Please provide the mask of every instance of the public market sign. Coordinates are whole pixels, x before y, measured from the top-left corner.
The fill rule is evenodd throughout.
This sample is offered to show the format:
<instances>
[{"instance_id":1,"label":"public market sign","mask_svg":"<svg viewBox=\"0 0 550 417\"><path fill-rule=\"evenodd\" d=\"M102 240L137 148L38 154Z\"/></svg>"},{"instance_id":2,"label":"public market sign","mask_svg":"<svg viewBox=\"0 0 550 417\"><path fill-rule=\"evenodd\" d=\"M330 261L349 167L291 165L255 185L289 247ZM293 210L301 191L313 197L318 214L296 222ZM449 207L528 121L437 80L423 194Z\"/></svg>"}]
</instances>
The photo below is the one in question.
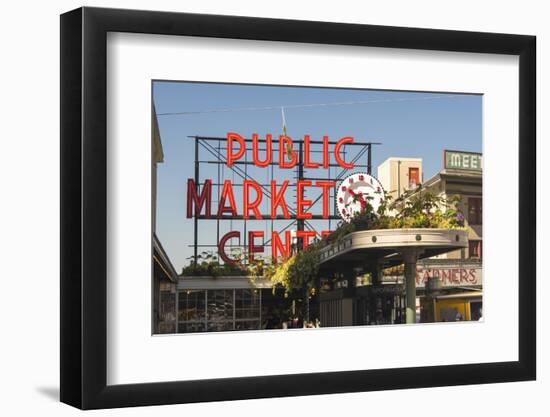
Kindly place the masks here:
<instances>
[{"instance_id":1,"label":"public market sign","mask_svg":"<svg viewBox=\"0 0 550 417\"><path fill-rule=\"evenodd\" d=\"M262 220L273 219L309 220L314 216L310 210L315 201L306 198L307 189L318 189L321 193L322 219L328 219L330 215L329 204L329 191L337 186L335 181L298 179L295 184L289 184L289 180L272 180L267 187L252 179L243 179L242 184L242 198L236 199L234 185L230 179L225 179L218 199L213 201L213 179L206 179L203 184L197 184L193 178L187 180L187 218ZM257 134L253 134L250 142L236 132L227 132L225 165L230 168L235 164L242 163L246 152L246 141L252 144L252 164L259 168L267 169L275 162L282 169L294 169L299 161L303 161L303 167L309 170L315 169L326 170L335 165L347 170L354 168L354 163L345 161L343 149L345 145L354 143L354 138L350 136L343 137L335 142L330 142L328 135L322 138L322 153L315 161L310 150L313 143L308 134L303 137L303 150L301 156L291 137L284 135L274 138L269 133L261 140ZM286 230L283 235L274 230L267 238L271 240L271 257L276 261L279 256L286 258L291 254L292 239L291 232ZM264 240L264 230L248 230L247 235L249 261L253 261L255 253L263 253L264 247L257 243ZM240 231L230 231L220 238L218 245L218 255L227 263L236 262L226 254L225 247L229 240L242 238ZM330 234L329 230L316 231L312 230L296 230L296 238L302 239L304 249L313 239ZM295 211L287 203L291 186L295 187ZM269 200L270 213L262 214L259 208L265 198ZM260 155L260 142L265 145L265 151ZM329 150L330 144L334 144L334 148Z\"/></svg>"},{"instance_id":2,"label":"public market sign","mask_svg":"<svg viewBox=\"0 0 550 417\"><path fill-rule=\"evenodd\" d=\"M449 169L469 171L482 171L482 154L480 153L468 152L460 151L444 150L444 168Z\"/></svg>"}]
</instances>

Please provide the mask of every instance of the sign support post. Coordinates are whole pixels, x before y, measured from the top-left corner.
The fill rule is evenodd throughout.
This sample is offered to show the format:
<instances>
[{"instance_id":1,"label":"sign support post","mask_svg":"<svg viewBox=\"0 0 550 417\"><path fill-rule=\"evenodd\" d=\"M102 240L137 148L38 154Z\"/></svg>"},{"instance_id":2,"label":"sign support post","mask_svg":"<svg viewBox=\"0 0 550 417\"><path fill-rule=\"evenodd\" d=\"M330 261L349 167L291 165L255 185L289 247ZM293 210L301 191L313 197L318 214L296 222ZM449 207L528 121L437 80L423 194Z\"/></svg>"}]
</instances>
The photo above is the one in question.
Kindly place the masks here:
<instances>
[{"instance_id":1,"label":"sign support post","mask_svg":"<svg viewBox=\"0 0 550 417\"><path fill-rule=\"evenodd\" d=\"M411 248L409 249L403 249L402 254L404 263L405 283L405 296L406 318L406 324L416 323L416 275L417 263L419 252L416 248Z\"/></svg>"}]
</instances>

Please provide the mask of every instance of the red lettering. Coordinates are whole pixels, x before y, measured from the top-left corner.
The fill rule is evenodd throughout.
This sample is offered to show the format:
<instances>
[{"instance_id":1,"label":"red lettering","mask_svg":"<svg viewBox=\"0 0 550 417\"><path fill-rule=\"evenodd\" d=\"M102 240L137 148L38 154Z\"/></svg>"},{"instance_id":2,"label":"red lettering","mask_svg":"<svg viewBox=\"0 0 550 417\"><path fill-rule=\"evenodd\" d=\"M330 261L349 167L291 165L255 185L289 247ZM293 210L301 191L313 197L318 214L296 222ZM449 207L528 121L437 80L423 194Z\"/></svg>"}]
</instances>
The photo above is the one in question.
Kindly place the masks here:
<instances>
[{"instance_id":1,"label":"red lettering","mask_svg":"<svg viewBox=\"0 0 550 417\"><path fill-rule=\"evenodd\" d=\"M330 157L329 154L329 137L325 135L324 137L323 135L323 168L328 170L329 166Z\"/></svg>"},{"instance_id":2,"label":"red lettering","mask_svg":"<svg viewBox=\"0 0 550 417\"><path fill-rule=\"evenodd\" d=\"M224 213L229 213L233 216L237 216L237 211L235 199L232 186L231 180L227 179L224 182L222 190L220 197L220 201L218 206L217 217L222 217ZM229 199L229 207L226 207L225 204L227 199Z\"/></svg>"},{"instance_id":3,"label":"red lettering","mask_svg":"<svg viewBox=\"0 0 550 417\"><path fill-rule=\"evenodd\" d=\"M417 268L415 278L417 287L422 285L422 276L423 269L421 268Z\"/></svg>"},{"instance_id":4,"label":"red lettering","mask_svg":"<svg viewBox=\"0 0 550 417\"><path fill-rule=\"evenodd\" d=\"M311 162L310 159L310 146L311 148L310 140L310 136L305 134L304 139L304 168L312 168L314 169L319 168L320 164L315 162Z\"/></svg>"},{"instance_id":5,"label":"red lettering","mask_svg":"<svg viewBox=\"0 0 550 417\"><path fill-rule=\"evenodd\" d=\"M252 180L243 180L243 199L244 203L243 212L243 218L248 220L249 216L249 211L252 210L257 220L261 220L262 218L261 214L258 207L261 202L262 198L262 194L261 189L258 183ZM251 187L255 189L256 193L256 199L252 202L249 201L249 196L250 192L249 190Z\"/></svg>"},{"instance_id":6,"label":"red lettering","mask_svg":"<svg viewBox=\"0 0 550 417\"><path fill-rule=\"evenodd\" d=\"M236 231L232 231L224 235L218 244L218 253L220 257L224 262L234 264L238 262L238 260L233 259L229 258L225 252L225 245L228 240L232 238L240 238L240 232Z\"/></svg>"},{"instance_id":7,"label":"red lettering","mask_svg":"<svg viewBox=\"0 0 550 417\"><path fill-rule=\"evenodd\" d=\"M304 212L304 208L312 205L312 200L308 200L304 199L304 187L312 185L312 182L308 180L297 180L297 208L296 219L312 219L312 213Z\"/></svg>"},{"instance_id":8,"label":"red lettering","mask_svg":"<svg viewBox=\"0 0 550 417\"><path fill-rule=\"evenodd\" d=\"M315 186L323 188L322 189L322 210L323 214L322 215L325 220L329 217L329 193L330 189L335 187L335 182L333 181L317 181Z\"/></svg>"},{"instance_id":9,"label":"red lettering","mask_svg":"<svg viewBox=\"0 0 550 417\"><path fill-rule=\"evenodd\" d=\"M459 271L456 269L452 269L451 274L451 278L452 276L451 282L455 283L459 283L460 282L458 277L457 276L457 275Z\"/></svg>"},{"instance_id":10,"label":"red lettering","mask_svg":"<svg viewBox=\"0 0 550 417\"><path fill-rule=\"evenodd\" d=\"M278 232L274 231L272 233L272 262L277 263L278 258L278 254L281 253L283 258L285 259L291 256L291 235L290 231L285 231L285 243L284 247Z\"/></svg>"},{"instance_id":11,"label":"red lettering","mask_svg":"<svg viewBox=\"0 0 550 417\"><path fill-rule=\"evenodd\" d=\"M280 168L285 169L290 169L296 166L298 160L296 152L294 152L292 139L289 137L284 135L280 135L279 142L279 164ZM290 162L285 162L285 154L290 158Z\"/></svg>"},{"instance_id":12,"label":"red lettering","mask_svg":"<svg viewBox=\"0 0 550 417\"><path fill-rule=\"evenodd\" d=\"M254 253L262 253L264 249L263 250L263 246L256 246L254 243L254 239L257 237L264 237L264 232L262 231L249 231L248 236L248 242L249 262L253 262L254 260Z\"/></svg>"},{"instance_id":13,"label":"red lettering","mask_svg":"<svg viewBox=\"0 0 550 417\"><path fill-rule=\"evenodd\" d=\"M197 218L200 214L204 205L205 205L205 213L206 217L211 217L211 198L212 180L205 180L200 196L201 197L197 196L197 191L198 187L195 183L193 179L189 178L187 185L187 218L193 217L193 205L195 206L194 215Z\"/></svg>"},{"instance_id":14,"label":"red lettering","mask_svg":"<svg viewBox=\"0 0 550 417\"><path fill-rule=\"evenodd\" d=\"M274 219L276 218L277 207L280 206L282 209L284 218L289 220L290 216L286 202L284 198L284 193L288 186L289 182L288 180L283 181L282 185L278 193L276 188L276 181L272 179L271 184L271 218Z\"/></svg>"},{"instance_id":15,"label":"red lettering","mask_svg":"<svg viewBox=\"0 0 550 417\"><path fill-rule=\"evenodd\" d=\"M450 271L445 270L441 270L441 280L443 284L449 282L450 275Z\"/></svg>"},{"instance_id":16,"label":"red lettering","mask_svg":"<svg viewBox=\"0 0 550 417\"><path fill-rule=\"evenodd\" d=\"M345 162L341 157L340 153L341 151L341 147L346 144L349 143L353 143L354 141L353 137L344 137L339 140L335 146L334 155L336 162L342 167L346 169L352 169L354 168L354 164Z\"/></svg>"},{"instance_id":17,"label":"red lettering","mask_svg":"<svg viewBox=\"0 0 550 417\"><path fill-rule=\"evenodd\" d=\"M299 230L295 233L298 239L302 239L302 245L303 249L306 249L309 245L309 239L311 238L315 238L316 236L316 232L312 230Z\"/></svg>"},{"instance_id":18,"label":"red lettering","mask_svg":"<svg viewBox=\"0 0 550 417\"><path fill-rule=\"evenodd\" d=\"M254 164L259 167L267 167L272 161L272 136L269 134L266 135L266 149L265 151L266 155L264 160L262 162L259 158L259 140L257 134L253 134L252 136L253 158Z\"/></svg>"},{"instance_id":19,"label":"red lettering","mask_svg":"<svg viewBox=\"0 0 550 417\"><path fill-rule=\"evenodd\" d=\"M233 165L233 161L235 161L243 157L246 149L245 145L245 141L243 137L236 133L230 132L227 135L227 166L230 167ZM237 141L239 145L239 149L235 155L233 152L233 141Z\"/></svg>"}]
</instances>

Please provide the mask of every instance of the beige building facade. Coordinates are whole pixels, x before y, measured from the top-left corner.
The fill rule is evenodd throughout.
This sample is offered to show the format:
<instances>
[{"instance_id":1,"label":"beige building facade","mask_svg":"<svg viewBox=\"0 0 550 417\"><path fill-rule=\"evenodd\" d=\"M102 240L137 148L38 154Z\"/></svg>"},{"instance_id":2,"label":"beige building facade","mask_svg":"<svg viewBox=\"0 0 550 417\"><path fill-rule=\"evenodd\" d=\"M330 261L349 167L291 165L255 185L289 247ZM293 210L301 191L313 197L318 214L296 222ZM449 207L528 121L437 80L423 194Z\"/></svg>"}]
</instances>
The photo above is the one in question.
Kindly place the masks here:
<instances>
[{"instance_id":1,"label":"beige building facade","mask_svg":"<svg viewBox=\"0 0 550 417\"><path fill-rule=\"evenodd\" d=\"M422 158L389 157L378 168L378 178L387 194L391 195L394 199L400 197L406 190L414 189L423 182Z\"/></svg>"},{"instance_id":2,"label":"beige building facade","mask_svg":"<svg viewBox=\"0 0 550 417\"><path fill-rule=\"evenodd\" d=\"M378 168L378 178L387 193L395 199L402 195L406 191L416 189L418 185L423 185L422 190L427 190L438 196L448 200L456 196L460 197L458 208L464 216L464 223L468 230L469 248L455 251L436 257L440 259L481 259L482 255L482 154L473 152L443 150L443 166L441 171L427 180L423 182L422 158L389 157Z\"/></svg>"},{"instance_id":3,"label":"beige building facade","mask_svg":"<svg viewBox=\"0 0 550 417\"><path fill-rule=\"evenodd\" d=\"M483 162L481 153L464 151L444 150L442 168L437 174L427 180L416 183L414 175L411 180L410 169L418 169L422 180L422 159L389 157L378 169L379 179L387 192L396 198L406 190L416 189L421 184L420 192L428 191L448 201L456 196L460 197L458 209L462 216L467 235L468 246L439 255L424 259L417 264L416 288L418 322L436 322L464 320L475 321L482 319L482 297L483 285L482 281L483 233L483 176L482 172ZM398 271L397 275L384 277L391 282L402 282L402 272Z\"/></svg>"},{"instance_id":4,"label":"beige building facade","mask_svg":"<svg viewBox=\"0 0 550 417\"><path fill-rule=\"evenodd\" d=\"M482 173L452 169L444 169L424 183L424 189L431 191L436 195L446 199L450 199L456 196L460 196L460 202L457 208L464 214L464 224L467 228L470 248L452 252L441 256L448 259L461 259L482 258Z\"/></svg>"}]
</instances>

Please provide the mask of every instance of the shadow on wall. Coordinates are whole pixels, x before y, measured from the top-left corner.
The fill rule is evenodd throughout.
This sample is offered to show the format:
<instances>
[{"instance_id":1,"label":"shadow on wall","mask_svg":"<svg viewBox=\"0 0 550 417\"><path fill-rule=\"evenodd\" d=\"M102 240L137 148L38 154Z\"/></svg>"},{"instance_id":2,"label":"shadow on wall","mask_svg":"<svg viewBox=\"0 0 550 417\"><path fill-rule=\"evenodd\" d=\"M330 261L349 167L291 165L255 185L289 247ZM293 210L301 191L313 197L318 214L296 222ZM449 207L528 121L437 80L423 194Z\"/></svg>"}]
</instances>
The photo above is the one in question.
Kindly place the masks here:
<instances>
[{"instance_id":1,"label":"shadow on wall","mask_svg":"<svg viewBox=\"0 0 550 417\"><path fill-rule=\"evenodd\" d=\"M54 401L58 402L60 397L60 391L59 387L55 386L51 386L49 387L37 387L36 390L38 392L44 396Z\"/></svg>"}]
</instances>

